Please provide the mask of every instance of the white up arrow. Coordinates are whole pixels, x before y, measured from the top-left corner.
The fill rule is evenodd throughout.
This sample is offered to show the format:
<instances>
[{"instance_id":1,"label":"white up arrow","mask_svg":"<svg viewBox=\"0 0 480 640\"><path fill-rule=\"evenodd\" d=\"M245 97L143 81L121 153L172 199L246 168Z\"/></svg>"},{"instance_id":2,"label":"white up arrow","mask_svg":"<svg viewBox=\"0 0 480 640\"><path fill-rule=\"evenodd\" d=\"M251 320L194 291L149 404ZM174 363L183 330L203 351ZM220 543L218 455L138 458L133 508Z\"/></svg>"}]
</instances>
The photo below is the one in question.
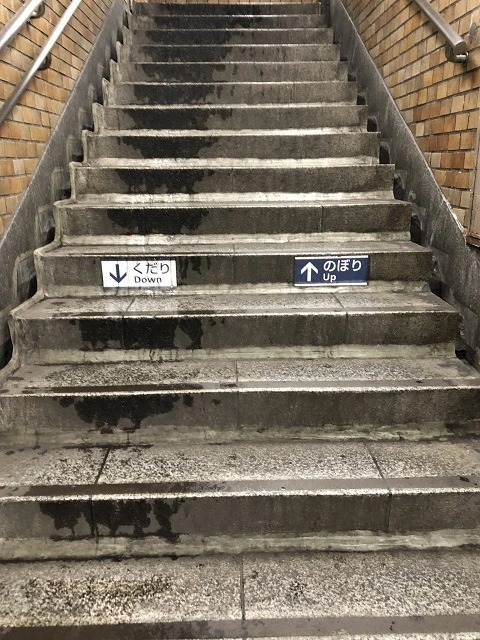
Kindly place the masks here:
<instances>
[{"instance_id":1,"label":"white up arrow","mask_svg":"<svg viewBox=\"0 0 480 640\"><path fill-rule=\"evenodd\" d=\"M317 275L319 273L318 269L315 267L313 263L309 262L301 269L301 274L302 274L307 271L307 282L311 282L312 280L312 274L314 271Z\"/></svg>"}]
</instances>

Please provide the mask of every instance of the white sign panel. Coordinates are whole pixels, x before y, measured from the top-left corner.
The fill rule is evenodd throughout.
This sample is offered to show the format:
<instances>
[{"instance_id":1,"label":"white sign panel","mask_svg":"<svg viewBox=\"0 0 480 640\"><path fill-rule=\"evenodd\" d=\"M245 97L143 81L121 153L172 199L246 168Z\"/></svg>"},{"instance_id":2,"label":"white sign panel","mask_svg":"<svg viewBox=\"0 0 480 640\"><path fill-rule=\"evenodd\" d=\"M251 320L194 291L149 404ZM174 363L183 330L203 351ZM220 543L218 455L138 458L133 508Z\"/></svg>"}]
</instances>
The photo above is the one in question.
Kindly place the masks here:
<instances>
[{"instance_id":1,"label":"white sign panel","mask_svg":"<svg viewBox=\"0 0 480 640\"><path fill-rule=\"evenodd\" d=\"M176 263L175 259L155 258L150 258L147 260L102 260L101 262L103 285L106 288L173 288L177 286Z\"/></svg>"}]
</instances>

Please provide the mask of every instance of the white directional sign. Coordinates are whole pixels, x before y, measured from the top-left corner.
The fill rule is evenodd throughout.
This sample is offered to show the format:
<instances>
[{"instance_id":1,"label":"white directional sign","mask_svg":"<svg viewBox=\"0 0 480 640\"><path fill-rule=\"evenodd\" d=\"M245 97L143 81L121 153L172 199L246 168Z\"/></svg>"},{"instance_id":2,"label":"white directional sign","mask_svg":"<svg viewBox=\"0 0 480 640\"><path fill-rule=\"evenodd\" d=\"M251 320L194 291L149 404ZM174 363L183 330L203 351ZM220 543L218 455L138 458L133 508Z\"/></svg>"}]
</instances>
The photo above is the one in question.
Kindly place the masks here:
<instances>
[{"instance_id":1,"label":"white directional sign","mask_svg":"<svg viewBox=\"0 0 480 640\"><path fill-rule=\"evenodd\" d=\"M175 259L157 258L150 258L146 260L142 259L120 260L101 260L103 287L108 288L173 288L177 286L176 263Z\"/></svg>"}]
</instances>

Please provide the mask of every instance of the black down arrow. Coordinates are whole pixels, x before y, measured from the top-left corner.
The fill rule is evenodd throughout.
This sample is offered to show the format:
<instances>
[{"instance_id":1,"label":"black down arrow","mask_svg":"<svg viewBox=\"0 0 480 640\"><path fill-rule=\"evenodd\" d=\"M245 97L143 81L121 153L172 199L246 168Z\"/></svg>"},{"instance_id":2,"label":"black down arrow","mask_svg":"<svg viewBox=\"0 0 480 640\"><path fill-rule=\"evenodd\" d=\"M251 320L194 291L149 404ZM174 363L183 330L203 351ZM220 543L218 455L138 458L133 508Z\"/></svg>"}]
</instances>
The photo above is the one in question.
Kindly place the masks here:
<instances>
[{"instance_id":1,"label":"black down arrow","mask_svg":"<svg viewBox=\"0 0 480 640\"><path fill-rule=\"evenodd\" d=\"M112 273L110 273L110 276L119 284L127 275L127 271L125 274L121 275L120 274L120 268L118 262L116 265L116 275L115 275Z\"/></svg>"}]
</instances>

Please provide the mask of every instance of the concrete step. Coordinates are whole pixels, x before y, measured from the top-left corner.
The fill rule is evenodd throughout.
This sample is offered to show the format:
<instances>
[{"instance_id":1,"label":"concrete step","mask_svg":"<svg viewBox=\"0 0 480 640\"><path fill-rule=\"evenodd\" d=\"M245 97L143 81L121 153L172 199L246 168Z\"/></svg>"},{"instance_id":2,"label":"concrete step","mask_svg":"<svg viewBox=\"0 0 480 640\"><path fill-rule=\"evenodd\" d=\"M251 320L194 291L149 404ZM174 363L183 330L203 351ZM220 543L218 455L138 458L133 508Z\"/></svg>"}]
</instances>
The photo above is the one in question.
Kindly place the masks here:
<instances>
[{"instance_id":1,"label":"concrete step","mask_svg":"<svg viewBox=\"0 0 480 640\"><path fill-rule=\"evenodd\" d=\"M348 76L346 62L334 61L280 62L276 61L262 62L189 62L181 62L129 63L118 65L112 62L112 70L111 79L115 82L167 82L172 83L209 82L276 81L280 82L297 81L324 81L335 80L346 81Z\"/></svg>"},{"instance_id":2,"label":"concrete step","mask_svg":"<svg viewBox=\"0 0 480 640\"><path fill-rule=\"evenodd\" d=\"M293 201L264 202L253 199L249 202L240 202L236 199L206 202L196 201L174 201L151 203L110 203L89 199L79 202L63 201L55 204L56 234L68 244L85 243L88 236L95 236L95 242L112 243L117 235L131 238L138 235L138 244L144 241L144 236L179 235L238 234L271 234L273 229L277 233L342 233L409 232L412 207L407 203L377 196L373 194L359 194L359 198L330 199L326 197L310 202L303 200Z\"/></svg>"},{"instance_id":3,"label":"concrete step","mask_svg":"<svg viewBox=\"0 0 480 640\"><path fill-rule=\"evenodd\" d=\"M337 45L329 44L295 45L291 44L271 45L197 45L176 45L172 44L168 46L154 45L124 45L119 47L118 56L120 63L137 62L200 62L204 61L217 62L248 62L293 62L338 60L340 53Z\"/></svg>"},{"instance_id":4,"label":"concrete step","mask_svg":"<svg viewBox=\"0 0 480 640\"><path fill-rule=\"evenodd\" d=\"M305 28L263 29L259 28L213 29L146 29L126 30L124 42L128 44L142 45L147 44L158 44L162 45L175 44L241 44L245 45L254 44L331 44L333 40L333 34L331 29L323 27L316 28Z\"/></svg>"},{"instance_id":5,"label":"concrete step","mask_svg":"<svg viewBox=\"0 0 480 640\"><path fill-rule=\"evenodd\" d=\"M280 10L279 14L244 14L240 15L230 14L217 15L207 14L174 14L158 16L154 15L128 15L128 24L131 29L224 29L249 28L259 28L263 29L274 28L278 29L293 28L315 28L327 26L326 16L319 14L283 14Z\"/></svg>"},{"instance_id":6,"label":"concrete step","mask_svg":"<svg viewBox=\"0 0 480 640\"><path fill-rule=\"evenodd\" d=\"M105 245L59 246L55 243L37 251L37 269L39 284L53 296L72 292L74 296L88 295L87 291L100 292L103 296L109 293L102 288L101 259L129 259L153 257L171 257L176 259L178 285L183 287L226 286L246 286L272 284L293 286L294 256L349 255L370 255L370 282L381 281L393 284L398 281L419 282L427 280L431 267L431 253L426 249L407 241L375 241L365 242L348 238L336 244L330 241L322 243L320 239L305 241L286 241L273 243L266 238L262 243L248 238L238 238L230 242L212 243L209 237L204 238L198 237L195 244L179 243L175 237L171 243L159 245L131 246L123 244ZM128 289L112 290L115 295L128 294Z\"/></svg>"},{"instance_id":7,"label":"concrete step","mask_svg":"<svg viewBox=\"0 0 480 640\"><path fill-rule=\"evenodd\" d=\"M385 191L393 186L393 165L379 165L372 157L349 158L278 159L236 158L196 158L178 159L172 158L150 159L102 158L89 163L74 163L70 165L73 198L86 194L171 194L180 193L187 194L236 192L240 193L261 192L267 184L270 191L290 193L307 193L316 191L332 193L347 189L353 192L380 190Z\"/></svg>"},{"instance_id":8,"label":"concrete step","mask_svg":"<svg viewBox=\"0 0 480 640\"><path fill-rule=\"evenodd\" d=\"M353 128L292 129L278 130L271 129L231 130L223 129L206 131L189 129L181 130L146 130L105 132L100 134L84 133L84 159L88 162L101 158L151 159L156 158L213 158L217 157L236 158L299 158L297 159L366 156L378 158L379 151L378 134L367 132L357 127Z\"/></svg>"},{"instance_id":9,"label":"concrete step","mask_svg":"<svg viewBox=\"0 0 480 640\"><path fill-rule=\"evenodd\" d=\"M270 3L200 3L159 3L150 2L146 3L135 3L134 8L134 14L139 16L150 15L164 16L185 14L190 15L198 14L203 15L209 14L214 15L225 15L229 16L240 15L292 14L307 15L319 14L321 7L320 3L294 3L290 2Z\"/></svg>"},{"instance_id":10,"label":"concrete step","mask_svg":"<svg viewBox=\"0 0 480 640\"><path fill-rule=\"evenodd\" d=\"M458 314L455 309L430 293L379 293L329 294L312 292L308 295L296 289L287 295L261 293L240 295L212 294L199 297L177 295L149 297L124 296L120 298L46 298L34 304L28 303L15 312L14 339L21 361L53 363L65 358L81 361L86 352L107 359L106 352L122 350L139 351L139 357L146 357L142 352L179 351L189 353L203 350L207 358L215 349L241 353L259 349L271 350L294 347L309 349L364 345L375 346L381 355L383 345L441 345L450 343L452 352L458 326Z\"/></svg>"},{"instance_id":11,"label":"concrete step","mask_svg":"<svg viewBox=\"0 0 480 640\"><path fill-rule=\"evenodd\" d=\"M179 637L183 631L190 637L208 637L214 629L218 636L239 635L242 629L251 636L267 628L278 638L294 638L294 631L318 638L341 635L350 640L361 637L390 638L478 638L478 584L476 580L479 559L476 551L441 550L438 554L427 551L380 552L376 554L344 553L275 554L197 558L165 559L157 564L154 559L126 560L121 563L106 559L89 562L69 562L56 567L53 563L20 565L12 575L16 599L4 588L8 596L2 608L12 639L40 637L29 633L42 633L42 620L52 622L51 640L64 639L66 630L72 638L86 637L91 631L85 620L90 617L105 639L126 638ZM37 624L23 636L14 627L26 618L25 609ZM359 602L349 590L349 598L340 598L347 584L363 597ZM297 584L305 596L299 601L290 594ZM53 580L60 594L56 600L48 588ZM7 579L12 568L4 564L2 571ZM61 615L55 605L62 608L64 628L58 626ZM389 633L388 623L400 631L398 635ZM396 595L399 591L406 594L400 602ZM328 594L339 595L333 601ZM104 607L94 606L101 600Z\"/></svg>"},{"instance_id":12,"label":"concrete step","mask_svg":"<svg viewBox=\"0 0 480 640\"><path fill-rule=\"evenodd\" d=\"M225 536L295 536L366 531L388 534L420 533L447 529L472 530L480 526L480 446L478 440L466 439L462 441L416 443L295 441L256 443L161 445L148 447L0 449L2 491L0 505L2 539L10 544L0 547L0 557L15 546L15 539L22 539L24 550L17 541L17 554L27 558L26 545L33 547L42 539L64 540L63 549L82 549L75 541L98 540L100 549L109 541L112 555L116 555L116 538L152 539L152 548L164 548L181 555L201 537L213 540Z\"/></svg>"},{"instance_id":13,"label":"concrete step","mask_svg":"<svg viewBox=\"0 0 480 640\"><path fill-rule=\"evenodd\" d=\"M259 637L260 633L287 640L295 637L330 638L341 636L348 640L365 637L388 640L407 638L478 640L480 590L479 586L480 554L476 549L442 549L438 550L316 553L248 554L216 557L124 559L120 562L110 559L86 561L4 564L0 568L1 586L0 623L8 628L9 640L49 639L58 640L88 638L94 633L104 640L163 638L209 638L215 633L217 638L240 637Z\"/></svg>"},{"instance_id":14,"label":"concrete step","mask_svg":"<svg viewBox=\"0 0 480 640\"><path fill-rule=\"evenodd\" d=\"M213 105L186 105L140 106L126 105L121 107L96 105L94 110L97 132L106 129L196 129L200 130L217 129L249 129L258 128L267 129L271 128L276 129L288 128L293 125L298 128L366 126L367 114L366 107L345 103L308 103L304 104L271 104L249 105L243 104Z\"/></svg>"},{"instance_id":15,"label":"concrete step","mask_svg":"<svg viewBox=\"0 0 480 640\"><path fill-rule=\"evenodd\" d=\"M151 444L184 439L232 439L291 437L316 437L343 429L372 434L388 427L399 430L412 425L425 425L426 433L437 427L462 430L478 428L480 415L480 373L453 356L449 358L444 356L437 358L293 358L241 358L171 361L149 361L46 365L23 365L14 371L15 362L3 372L11 375L0 387L0 434L5 444L55 443Z\"/></svg>"},{"instance_id":16,"label":"concrete step","mask_svg":"<svg viewBox=\"0 0 480 640\"><path fill-rule=\"evenodd\" d=\"M249 105L280 103L330 103L332 110L336 108L335 102L355 104L357 96L357 83L341 81L309 81L299 82L284 82L251 82L169 83L139 82L105 83L104 88L105 106L120 105L155 105L153 106L186 104L193 105L233 105L241 103Z\"/></svg>"}]
</instances>

